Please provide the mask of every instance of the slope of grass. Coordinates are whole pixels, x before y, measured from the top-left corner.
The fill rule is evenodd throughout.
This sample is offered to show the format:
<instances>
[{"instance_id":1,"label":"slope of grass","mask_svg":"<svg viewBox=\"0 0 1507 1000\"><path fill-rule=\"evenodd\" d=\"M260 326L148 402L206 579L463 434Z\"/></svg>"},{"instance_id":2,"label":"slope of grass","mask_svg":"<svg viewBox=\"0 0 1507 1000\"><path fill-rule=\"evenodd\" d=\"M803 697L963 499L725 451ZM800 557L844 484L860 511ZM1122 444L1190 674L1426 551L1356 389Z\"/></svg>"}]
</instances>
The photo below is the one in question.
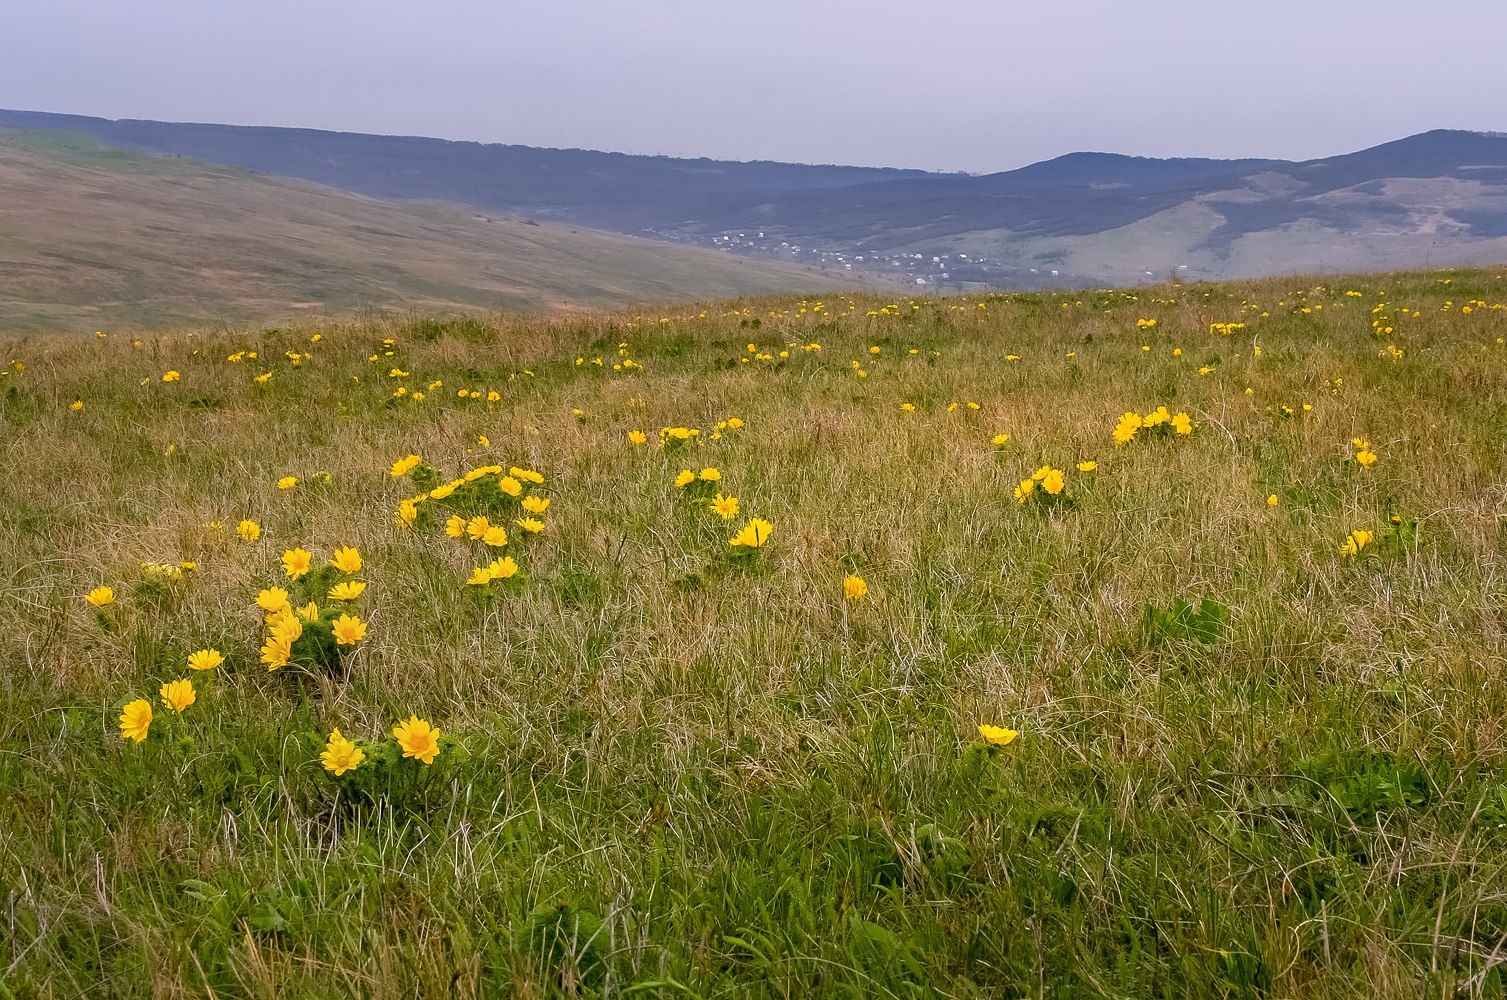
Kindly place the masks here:
<instances>
[{"instance_id":1,"label":"slope of grass","mask_svg":"<svg viewBox=\"0 0 1507 1000\"><path fill-rule=\"evenodd\" d=\"M708 250L665 244L556 223L543 224L441 204L382 202L295 180L278 179L199 161L116 150L72 133L0 132L0 193L7 207L0 217L0 333L116 328L153 329L168 325L281 321L313 312L331 317L362 311L588 308L660 300L673 295L711 296L776 291L813 291L853 285L853 278L785 265L739 260Z\"/></svg>"},{"instance_id":2,"label":"slope of grass","mask_svg":"<svg viewBox=\"0 0 1507 1000\"><path fill-rule=\"evenodd\" d=\"M1507 691L1504 669L1507 288L1496 272L955 300L759 301L556 319L401 321L14 343L0 358L0 613L0 980L6 996L880 996L1501 996L1507 947ZM271 628L257 595L276 586L320 605L301 628L326 649L271 672L258 661ZM361 551L360 642L332 646L329 558L347 544ZM442 730L433 763L402 757L391 730L414 715ZM1166 405L1191 431L1144 429L1117 447L1115 423ZM446 536L451 513L506 526L506 546ZM338 778L320 760L336 727L367 756ZM134 698L156 706L145 741L123 740L116 718ZM742 554L728 541L756 515L773 525L764 546ZM507 554L522 570L508 581L468 585L476 568ZM181 715L159 701L159 686L186 677L198 697ZM715 492L740 500L729 522L694 501ZM282 556L309 550L315 572L290 580ZM661 428L699 429L690 444L658 448ZM530 535L522 497L550 500ZM187 669L199 649L223 653L219 668ZM985 741L980 725L1019 731L1006 746ZM95 609L84 595L104 584L115 601Z\"/></svg>"}]
</instances>

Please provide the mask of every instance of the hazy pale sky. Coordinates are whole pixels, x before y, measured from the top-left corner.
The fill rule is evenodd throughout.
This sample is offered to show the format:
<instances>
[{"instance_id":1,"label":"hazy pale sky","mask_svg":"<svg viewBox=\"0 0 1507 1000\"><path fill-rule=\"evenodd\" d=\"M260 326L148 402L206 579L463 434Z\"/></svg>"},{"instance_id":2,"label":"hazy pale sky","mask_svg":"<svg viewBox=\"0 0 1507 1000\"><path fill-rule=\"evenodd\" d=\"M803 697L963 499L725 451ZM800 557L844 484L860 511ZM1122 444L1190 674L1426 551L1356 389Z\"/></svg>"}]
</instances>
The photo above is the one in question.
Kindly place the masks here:
<instances>
[{"instance_id":1,"label":"hazy pale sky","mask_svg":"<svg viewBox=\"0 0 1507 1000\"><path fill-rule=\"evenodd\" d=\"M0 106L101 116L291 126L719 158L834 162L990 172L1085 148L1142 155L1311 157L1344 152L1436 127L1507 131L1507 71L1494 48L1507 31L1505 0L1181 0L1049 0L1030 4L983 0L904 4L883 0L642 0L626 3L571 0L4 0Z\"/></svg>"}]
</instances>

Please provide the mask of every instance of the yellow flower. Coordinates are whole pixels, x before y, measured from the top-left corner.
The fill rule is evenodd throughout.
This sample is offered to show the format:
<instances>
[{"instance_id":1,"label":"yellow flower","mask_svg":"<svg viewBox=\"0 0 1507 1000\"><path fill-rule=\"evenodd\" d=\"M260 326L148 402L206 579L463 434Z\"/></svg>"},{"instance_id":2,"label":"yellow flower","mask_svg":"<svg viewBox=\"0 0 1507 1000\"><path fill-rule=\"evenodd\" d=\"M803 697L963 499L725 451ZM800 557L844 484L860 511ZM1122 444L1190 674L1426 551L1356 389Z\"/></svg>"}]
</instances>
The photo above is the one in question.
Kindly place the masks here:
<instances>
[{"instance_id":1,"label":"yellow flower","mask_svg":"<svg viewBox=\"0 0 1507 1000\"><path fill-rule=\"evenodd\" d=\"M363 566L362 558L358 550L351 546L336 548L330 563L334 567L345 573L355 574L360 572Z\"/></svg>"},{"instance_id":2,"label":"yellow flower","mask_svg":"<svg viewBox=\"0 0 1507 1000\"><path fill-rule=\"evenodd\" d=\"M628 432L627 437L630 443L635 446L646 444L647 436L643 431L635 429Z\"/></svg>"},{"instance_id":3,"label":"yellow flower","mask_svg":"<svg viewBox=\"0 0 1507 1000\"><path fill-rule=\"evenodd\" d=\"M1064 488L1064 474L1061 469L1049 468L1041 479L1041 485L1043 490L1050 495L1056 496L1061 494Z\"/></svg>"},{"instance_id":4,"label":"yellow flower","mask_svg":"<svg viewBox=\"0 0 1507 1000\"><path fill-rule=\"evenodd\" d=\"M726 422L729 429L739 429L743 427L744 423L742 419L737 417L730 417Z\"/></svg>"},{"instance_id":5,"label":"yellow flower","mask_svg":"<svg viewBox=\"0 0 1507 1000\"><path fill-rule=\"evenodd\" d=\"M524 497L521 504L524 510L533 515L541 515L545 513L551 502L550 498L534 496Z\"/></svg>"},{"instance_id":6,"label":"yellow flower","mask_svg":"<svg viewBox=\"0 0 1507 1000\"><path fill-rule=\"evenodd\" d=\"M302 548L295 548L284 552L281 559L285 572L290 578L296 579L308 573L311 567L312 553Z\"/></svg>"},{"instance_id":7,"label":"yellow flower","mask_svg":"<svg viewBox=\"0 0 1507 1000\"><path fill-rule=\"evenodd\" d=\"M519 496L522 491L522 485L514 476L505 476L500 478L499 483L500 490L510 496L515 497Z\"/></svg>"},{"instance_id":8,"label":"yellow flower","mask_svg":"<svg viewBox=\"0 0 1507 1000\"><path fill-rule=\"evenodd\" d=\"M713 482L720 481L721 477L720 471L714 467L709 467L701 470L699 476L700 480Z\"/></svg>"},{"instance_id":9,"label":"yellow flower","mask_svg":"<svg viewBox=\"0 0 1507 1000\"><path fill-rule=\"evenodd\" d=\"M865 580L855 575L850 575L843 580L843 590L845 598L850 601L858 601L868 594L868 586Z\"/></svg>"},{"instance_id":10,"label":"yellow flower","mask_svg":"<svg viewBox=\"0 0 1507 1000\"><path fill-rule=\"evenodd\" d=\"M1372 532L1362 529L1356 529L1347 536L1345 542L1341 545L1340 550L1342 556L1352 557L1357 555L1373 540L1374 536Z\"/></svg>"},{"instance_id":11,"label":"yellow flower","mask_svg":"<svg viewBox=\"0 0 1507 1000\"><path fill-rule=\"evenodd\" d=\"M137 699L125 705L119 718L119 724L122 737L137 742L145 741L152 719L152 705L145 699Z\"/></svg>"},{"instance_id":12,"label":"yellow flower","mask_svg":"<svg viewBox=\"0 0 1507 1000\"><path fill-rule=\"evenodd\" d=\"M537 534L545 531L545 523L537 518L527 517L515 521L515 524L530 534Z\"/></svg>"},{"instance_id":13,"label":"yellow flower","mask_svg":"<svg viewBox=\"0 0 1507 1000\"><path fill-rule=\"evenodd\" d=\"M1171 423L1176 433L1180 435L1188 435L1192 433L1194 426L1188 414L1184 412L1179 412L1171 418Z\"/></svg>"},{"instance_id":14,"label":"yellow flower","mask_svg":"<svg viewBox=\"0 0 1507 1000\"><path fill-rule=\"evenodd\" d=\"M913 403L907 402L902 402L899 407L903 412L912 413L916 412L916 407Z\"/></svg>"},{"instance_id":15,"label":"yellow flower","mask_svg":"<svg viewBox=\"0 0 1507 1000\"><path fill-rule=\"evenodd\" d=\"M445 526L445 532L448 537L456 539L460 539L466 537L467 531L467 520L459 515L451 515L447 520Z\"/></svg>"},{"instance_id":16,"label":"yellow flower","mask_svg":"<svg viewBox=\"0 0 1507 1000\"><path fill-rule=\"evenodd\" d=\"M195 702L196 695L190 680L185 678L162 684L159 693L164 706L180 713Z\"/></svg>"},{"instance_id":17,"label":"yellow flower","mask_svg":"<svg viewBox=\"0 0 1507 1000\"><path fill-rule=\"evenodd\" d=\"M395 515L397 522L411 528L416 524L418 513L417 501L408 498L400 503Z\"/></svg>"},{"instance_id":18,"label":"yellow flower","mask_svg":"<svg viewBox=\"0 0 1507 1000\"><path fill-rule=\"evenodd\" d=\"M678 474L675 481L676 488L683 488L696 480L695 472L689 469L682 469Z\"/></svg>"},{"instance_id":19,"label":"yellow flower","mask_svg":"<svg viewBox=\"0 0 1507 1000\"><path fill-rule=\"evenodd\" d=\"M261 533L260 525L256 522L251 520L242 520L238 525L236 530L239 537L246 541L253 542L259 540Z\"/></svg>"},{"instance_id":20,"label":"yellow flower","mask_svg":"<svg viewBox=\"0 0 1507 1000\"><path fill-rule=\"evenodd\" d=\"M1018 731L990 725L981 725L977 727L981 736L990 744L1000 746L1009 745L1018 735Z\"/></svg>"},{"instance_id":21,"label":"yellow flower","mask_svg":"<svg viewBox=\"0 0 1507 1000\"><path fill-rule=\"evenodd\" d=\"M762 547L768 539L772 531L772 524L765 519L753 517L735 535L730 541L730 545L736 547L745 547L751 549Z\"/></svg>"},{"instance_id":22,"label":"yellow flower","mask_svg":"<svg viewBox=\"0 0 1507 1000\"><path fill-rule=\"evenodd\" d=\"M327 596L329 600L338 601L354 601L360 597L366 587L366 583L361 581L345 581L337 584L331 588Z\"/></svg>"},{"instance_id":23,"label":"yellow flower","mask_svg":"<svg viewBox=\"0 0 1507 1000\"><path fill-rule=\"evenodd\" d=\"M217 649L201 649L189 655L187 664L190 669L199 670L209 670L214 669L222 665L224 661L223 655Z\"/></svg>"},{"instance_id":24,"label":"yellow flower","mask_svg":"<svg viewBox=\"0 0 1507 1000\"><path fill-rule=\"evenodd\" d=\"M1378 456L1373 452L1368 449L1362 449L1356 453L1354 457L1357 464L1364 468L1368 468L1378 460Z\"/></svg>"},{"instance_id":25,"label":"yellow flower","mask_svg":"<svg viewBox=\"0 0 1507 1000\"><path fill-rule=\"evenodd\" d=\"M1273 494L1267 497L1266 502L1268 506L1274 508L1279 505L1279 499L1277 495Z\"/></svg>"},{"instance_id":26,"label":"yellow flower","mask_svg":"<svg viewBox=\"0 0 1507 1000\"><path fill-rule=\"evenodd\" d=\"M487 571L492 579L497 580L509 579L518 573L519 568L513 557L502 557L489 564Z\"/></svg>"},{"instance_id":27,"label":"yellow flower","mask_svg":"<svg viewBox=\"0 0 1507 1000\"><path fill-rule=\"evenodd\" d=\"M1029 498L1035 491L1037 483L1036 479L1023 479L1019 484L1014 491L1015 498L1019 504L1025 504Z\"/></svg>"},{"instance_id":28,"label":"yellow flower","mask_svg":"<svg viewBox=\"0 0 1507 1000\"><path fill-rule=\"evenodd\" d=\"M478 515L463 523L465 535L473 541L481 541L492 527L488 518L483 515Z\"/></svg>"},{"instance_id":29,"label":"yellow flower","mask_svg":"<svg viewBox=\"0 0 1507 1000\"><path fill-rule=\"evenodd\" d=\"M83 410L85 406L84 402L81 400L76 400L69 406L73 412L79 412Z\"/></svg>"},{"instance_id":30,"label":"yellow flower","mask_svg":"<svg viewBox=\"0 0 1507 1000\"><path fill-rule=\"evenodd\" d=\"M1119 419L1113 431L1113 437L1116 445L1122 445L1134 439L1138 430L1145 424L1142 418L1137 412L1125 412Z\"/></svg>"},{"instance_id":31,"label":"yellow flower","mask_svg":"<svg viewBox=\"0 0 1507 1000\"><path fill-rule=\"evenodd\" d=\"M1006 433L1002 433L995 435L992 439L992 444L997 447L1003 447L1009 440L1009 435Z\"/></svg>"},{"instance_id":32,"label":"yellow flower","mask_svg":"<svg viewBox=\"0 0 1507 1000\"><path fill-rule=\"evenodd\" d=\"M710 502L710 508L724 520L731 520L738 515L739 508L739 501L737 497L726 497L719 493Z\"/></svg>"},{"instance_id":33,"label":"yellow flower","mask_svg":"<svg viewBox=\"0 0 1507 1000\"><path fill-rule=\"evenodd\" d=\"M421 456L415 454L411 454L394 462L391 468L391 477L399 478L407 475L423 462Z\"/></svg>"},{"instance_id":34,"label":"yellow flower","mask_svg":"<svg viewBox=\"0 0 1507 1000\"><path fill-rule=\"evenodd\" d=\"M1080 473L1093 473L1097 471L1097 462L1092 460L1089 460L1077 463L1076 468Z\"/></svg>"},{"instance_id":35,"label":"yellow flower","mask_svg":"<svg viewBox=\"0 0 1507 1000\"><path fill-rule=\"evenodd\" d=\"M271 634L287 639L290 643L297 640L303 633L303 623L290 606L283 609L268 618L266 624Z\"/></svg>"},{"instance_id":36,"label":"yellow flower","mask_svg":"<svg viewBox=\"0 0 1507 1000\"><path fill-rule=\"evenodd\" d=\"M365 638L367 630L367 623L356 617L348 614L343 614L332 623L332 632L338 645L353 645Z\"/></svg>"},{"instance_id":37,"label":"yellow flower","mask_svg":"<svg viewBox=\"0 0 1507 1000\"><path fill-rule=\"evenodd\" d=\"M461 483L462 481L457 480L442 484L434 488L429 494L432 499L440 500L448 498Z\"/></svg>"},{"instance_id":38,"label":"yellow flower","mask_svg":"<svg viewBox=\"0 0 1507 1000\"><path fill-rule=\"evenodd\" d=\"M512 467L508 470L509 475L523 482L528 482L537 485L542 485L545 481L544 477L538 472L531 470L523 469L516 467Z\"/></svg>"},{"instance_id":39,"label":"yellow flower","mask_svg":"<svg viewBox=\"0 0 1507 1000\"><path fill-rule=\"evenodd\" d=\"M494 548L506 546L509 538L503 525L494 525L487 528L480 540L486 545ZM542 523L538 529L527 529L530 530L542 530ZM526 526L521 520L518 524Z\"/></svg>"},{"instance_id":40,"label":"yellow flower","mask_svg":"<svg viewBox=\"0 0 1507 1000\"><path fill-rule=\"evenodd\" d=\"M112 587L106 586L101 586L93 589L84 597L87 602L96 607L104 607L114 602L115 598Z\"/></svg>"},{"instance_id":41,"label":"yellow flower","mask_svg":"<svg viewBox=\"0 0 1507 1000\"><path fill-rule=\"evenodd\" d=\"M276 485L279 490L287 490L293 488L298 482L297 478L293 476L284 476L278 480Z\"/></svg>"},{"instance_id":42,"label":"yellow flower","mask_svg":"<svg viewBox=\"0 0 1507 1000\"><path fill-rule=\"evenodd\" d=\"M337 777L356 768L364 758L364 752L352 741L342 736L338 728L334 728L329 736L325 750L320 754L323 767Z\"/></svg>"},{"instance_id":43,"label":"yellow flower","mask_svg":"<svg viewBox=\"0 0 1507 1000\"><path fill-rule=\"evenodd\" d=\"M398 724L392 731L403 752L403 757L416 759L430 765L439 752L438 740L441 731L414 715L406 722Z\"/></svg>"},{"instance_id":44,"label":"yellow flower","mask_svg":"<svg viewBox=\"0 0 1507 1000\"><path fill-rule=\"evenodd\" d=\"M279 587L272 587L262 590L256 598L256 605L270 614L289 608L289 591Z\"/></svg>"},{"instance_id":45,"label":"yellow flower","mask_svg":"<svg viewBox=\"0 0 1507 1000\"><path fill-rule=\"evenodd\" d=\"M478 567L473 570L471 577L467 580L467 584L471 586L478 586L485 585L491 582L492 576L488 567Z\"/></svg>"},{"instance_id":46,"label":"yellow flower","mask_svg":"<svg viewBox=\"0 0 1507 1000\"><path fill-rule=\"evenodd\" d=\"M266 639L261 649L261 662L267 665L269 671L276 670L286 665L292 659L292 642L295 640L283 634L274 634Z\"/></svg>"},{"instance_id":47,"label":"yellow flower","mask_svg":"<svg viewBox=\"0 0 1507 1000\"><path fill-rule=\"evenodd\" d=\"M179 371L175 370L170 370L161 376L161 382L175 382L180 380L181 376Z\"/></svg>"}]
</instances>

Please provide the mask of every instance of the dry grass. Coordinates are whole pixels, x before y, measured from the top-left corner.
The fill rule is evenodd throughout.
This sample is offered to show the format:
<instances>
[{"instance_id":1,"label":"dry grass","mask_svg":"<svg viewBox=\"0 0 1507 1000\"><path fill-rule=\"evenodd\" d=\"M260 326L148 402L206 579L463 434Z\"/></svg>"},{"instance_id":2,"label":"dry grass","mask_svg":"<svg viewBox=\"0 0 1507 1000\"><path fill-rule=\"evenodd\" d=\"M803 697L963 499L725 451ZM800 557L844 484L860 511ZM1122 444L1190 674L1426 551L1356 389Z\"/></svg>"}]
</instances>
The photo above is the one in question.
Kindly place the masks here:
<instances>
[{"instance_id":1,"label":"dry grass","mask_svg":"<svg viewBox=\"0 0 1507 1000\"><path fill-rule=\"evenodd\" d=\"M1507 321L1501 275L1475 272L1094 293L886 303L764 301L624 315L446 324L389 322L16 344L0 383L4 719L0 721L0 980L13 995L551 995L1328 996L1499 995L1507 949L1507 693L1503 632ZM431 525L403 529L392 512L415 489L387 472L410 451L449 474L492 462L540 469L552 500L541 539L515 542L528 582L485 600L464 582L480 554ZM268 673L258 663L257 590L281 580L280 552L348 544L366 556L368 637L338 676ZM406 762L408 784L370 795L323 772L317 756L332 725L375 746L412 712L450 736L434 766ZM676 494L675 472L708 466L775 535L752 567L729 565L726 526ZM207 645L228 656L181 720L162 710L145 745L116 735L118 707L182 673L185 655ZM1180 597L1217 601L1227 620L1210 642L1159 634L1146 615ZM1164 403L1198 421L1189 437L1111 443L1116 418ZM184 594L153 611L135 585L142 560L198 563ZM1044 463L1067 469L1069 505L1016 504L1014 486ZM1347 560L1338 545L1353 528L1384 532L1393 514L1418 528ZM699 426L703 443L677 455L653 447L660 426ZM102 583L120 595L105 631L81 595ZM1349 460L1352 436L1369 438L1381 461L1364 471ZM980 722L1022 731L1008 748L984 748ZM841 599L849 572L871 585L862 602ZM1372 307L1384 301L1393 334L1372 336ZM262 523L258 544L233 536L242 517ZM499 402L456 399L457 388L499 391ZM619 343L642 369L615 373Z\"/></svg>"}]
</instances>

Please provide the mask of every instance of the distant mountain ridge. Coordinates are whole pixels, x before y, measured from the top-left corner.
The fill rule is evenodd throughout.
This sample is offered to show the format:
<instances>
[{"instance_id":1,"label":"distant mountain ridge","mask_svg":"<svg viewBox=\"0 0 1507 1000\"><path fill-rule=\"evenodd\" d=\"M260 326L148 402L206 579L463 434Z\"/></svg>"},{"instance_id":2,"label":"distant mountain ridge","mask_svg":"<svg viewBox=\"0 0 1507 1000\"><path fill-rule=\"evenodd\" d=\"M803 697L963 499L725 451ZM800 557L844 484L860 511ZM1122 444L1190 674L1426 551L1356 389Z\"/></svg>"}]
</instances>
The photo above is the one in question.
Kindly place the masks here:
<instances>
[{"instance_id":1,"label":"distant mountain ridge","mask_svg":"<svg viewBox=\"0 0 1507 1000\"><path fill-rule=\"evenodd\" d=\"M192 157L315 182L375 197L437 200L858 272L877 271L932 287L1126 281L1175 269L1200 277L1238 277L1298 271L1408 267L1507 260L1507 135L1437 129L1351 153L1299 162L1276 159L1153 159L1109 153L1074 153L1008 171L979 176L878 168L698 160L293 129L109 120L34 112L0 111L0 126L79 131L124 148Z\"/></svg>"}]
</instances>

